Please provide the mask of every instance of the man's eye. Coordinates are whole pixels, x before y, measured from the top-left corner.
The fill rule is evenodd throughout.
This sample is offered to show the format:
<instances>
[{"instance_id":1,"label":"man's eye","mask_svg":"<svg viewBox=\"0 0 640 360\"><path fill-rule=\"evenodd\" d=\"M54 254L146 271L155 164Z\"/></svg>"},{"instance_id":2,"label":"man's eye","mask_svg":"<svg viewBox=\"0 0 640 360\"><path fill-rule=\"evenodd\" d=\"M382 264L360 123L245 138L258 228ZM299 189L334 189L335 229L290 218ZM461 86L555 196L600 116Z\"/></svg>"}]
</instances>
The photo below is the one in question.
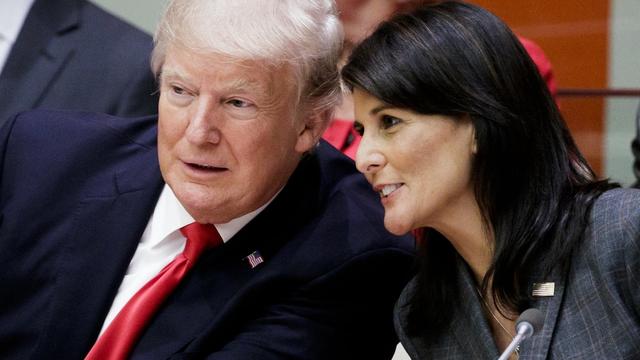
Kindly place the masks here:
<instances>
[{"instance_id":1,"label":"man's eye","mask_svg":"<svg viewBox=\"0 0 640 360\"><path fill-rule=\"evenodd\" d=\"M353 129L361 136L365 135L364 134L364 126L360 123L356 121L353 125Z\"/></svg>"},{"instance_id":2,"label":"man's eye","mask_svg":"<svg viewBox=\"0 0 640 360\"><path fill-rule=\"evenodd\" d=\"M182 88L177 86L172 86L171 89L175 94L179 95L183 95L187 92Z\"/></svg>"},{"instance_id":3,"label":"man's eye","mask_svg":"<svg viewBox=\"0 0 640 360\"><path fill-rule=\"evenodd\" d=\"M239 108L245 108L251 106L251 103L248 102L240 99L230 99L227 103L232 106Z\"/></svg>"},{"instance_id":4,"label":"man's eye","mask_svg":"<svg viewBox=\"0 0 640 360\"><path fill-rule=\"evenodd\" d=\"M387 115L383 115L381 119L381 128L384 129L388 129L400 123L401 120L392 116Z\"/></svg>"},{"instance_id":5,"label":"man's eye","mask_svg":"<svg viewBox=\"0 0 640 360\"><path fill-rule=\"evenodd\" d=\"M222 103L222 104L230 116L236 119L241 120L246 120L255 119L258 114L259 106L251 101L240 98L229 98Z\"/></svg>"}]
</instances>

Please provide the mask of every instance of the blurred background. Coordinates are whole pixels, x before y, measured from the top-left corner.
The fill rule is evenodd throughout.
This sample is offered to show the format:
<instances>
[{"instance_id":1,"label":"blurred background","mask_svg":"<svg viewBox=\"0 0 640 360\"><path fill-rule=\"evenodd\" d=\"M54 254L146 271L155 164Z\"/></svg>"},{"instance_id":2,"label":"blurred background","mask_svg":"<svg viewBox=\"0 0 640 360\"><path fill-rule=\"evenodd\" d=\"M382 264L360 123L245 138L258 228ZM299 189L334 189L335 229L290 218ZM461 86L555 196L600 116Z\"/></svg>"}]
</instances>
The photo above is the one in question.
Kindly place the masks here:
<instances>
[{"instance_id":1,"label":"blurred background","mask_svg":"<svg viewBox=\"0 0 640 360\"><path fill-rule=\"evenodd\" d=\"M489 9L508 23L517 34L535 41L544 51L552 64L558 89L558 102L568 124L580 148L600 177L609 177L628 186L634 182L632 167L633 161L630 144L636 133L635 117L640 103L640 0L539 0L535 1L513 0L472 0L472 2ZM97 4L152 34L165 2L157 0L94 0Z\"/></svg>"}]
</instances>

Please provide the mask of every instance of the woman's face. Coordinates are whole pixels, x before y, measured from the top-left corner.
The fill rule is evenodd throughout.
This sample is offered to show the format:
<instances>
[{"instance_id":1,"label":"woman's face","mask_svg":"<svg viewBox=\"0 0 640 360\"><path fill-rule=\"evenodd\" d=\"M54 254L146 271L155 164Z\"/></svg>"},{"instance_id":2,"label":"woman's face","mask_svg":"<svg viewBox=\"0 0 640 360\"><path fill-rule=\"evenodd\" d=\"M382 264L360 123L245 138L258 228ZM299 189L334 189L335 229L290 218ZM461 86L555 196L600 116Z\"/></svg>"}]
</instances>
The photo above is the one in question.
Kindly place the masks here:
<instances>
[{"instance_id":1,"label":"woman's face","mask_svg":"<svg viewBox=\"0 0 640 360\"><path fill-rule=\"evenodd\" d=\"M436 115L422 115L409 110L392 107L360 89L356 88L354 94L356 129L360 130L363 136L356 158L357 167L380 195L385 211L385 227L392 233L400 235L416 228L425 227L439 228L455 222L464 223L464 215L475 200L471 178L472 159L475 151L474 129L470 119Z\"/></svg>"}]
</instances>

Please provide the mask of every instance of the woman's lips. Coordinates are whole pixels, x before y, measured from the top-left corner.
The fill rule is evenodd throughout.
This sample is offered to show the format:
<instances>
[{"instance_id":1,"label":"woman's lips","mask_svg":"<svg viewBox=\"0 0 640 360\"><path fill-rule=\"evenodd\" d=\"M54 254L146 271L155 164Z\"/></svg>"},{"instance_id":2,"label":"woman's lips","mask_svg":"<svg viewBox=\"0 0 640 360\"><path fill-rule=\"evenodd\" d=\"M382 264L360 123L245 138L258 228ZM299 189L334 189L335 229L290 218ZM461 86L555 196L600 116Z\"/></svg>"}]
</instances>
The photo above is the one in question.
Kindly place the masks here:
<instances>
[{"instance_id":1,"label":"woman's lips","mask_svg":"<svg viewBox=\"0 0 640 360\"><path fill-rule=\"evenodd\" d=\"M385 185L380 191L380 193L382 197L386 197L396 190L402 185L400 184L388 184L390 185Z\"/></svg>"}]
</instances>

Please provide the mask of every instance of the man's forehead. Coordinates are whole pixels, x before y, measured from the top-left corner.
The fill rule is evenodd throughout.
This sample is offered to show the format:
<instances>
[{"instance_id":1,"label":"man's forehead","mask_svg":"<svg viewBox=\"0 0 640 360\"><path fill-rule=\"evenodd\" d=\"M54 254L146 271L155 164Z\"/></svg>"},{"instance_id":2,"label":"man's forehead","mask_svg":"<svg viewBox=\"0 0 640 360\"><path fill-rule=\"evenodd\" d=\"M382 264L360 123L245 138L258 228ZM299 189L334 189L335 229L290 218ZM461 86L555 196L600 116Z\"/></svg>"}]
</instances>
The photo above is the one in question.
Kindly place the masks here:
<instances>
[{"instance_id":1,"label":"man's forehead","mask_svg":"<svg viewBox=\"0 0 640 360\"><path fill-rule=\"evenodd\" d=\"M184 65L178 61L172 61L169 57L168 60L163 66L161 72L161 80L177 79L192 83L202 80L212 81L217 85L234 90L259 91L271 91L275 88L277 83L283 84L287 82L288 72L281 67L268 66L255 61L250 61L238 60L234 62L226 60L222 61L215 59L198 64Z\"/></svg>"}]
</instances>

